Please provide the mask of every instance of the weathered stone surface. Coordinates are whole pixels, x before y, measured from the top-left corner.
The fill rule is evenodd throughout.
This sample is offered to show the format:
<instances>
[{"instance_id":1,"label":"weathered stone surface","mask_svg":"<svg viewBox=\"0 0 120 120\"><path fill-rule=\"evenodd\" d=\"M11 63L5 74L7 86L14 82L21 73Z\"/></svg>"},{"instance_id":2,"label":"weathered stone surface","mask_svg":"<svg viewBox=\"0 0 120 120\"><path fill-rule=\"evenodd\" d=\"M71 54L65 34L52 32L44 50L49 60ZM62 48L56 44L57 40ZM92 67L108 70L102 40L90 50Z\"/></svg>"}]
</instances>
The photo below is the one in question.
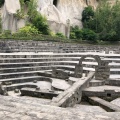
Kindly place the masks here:
<instances>
[{"instance_id":1,"label":"weathered stone surface","mask_svg":"<svg viewBox=\"0 0 120 120\"><path fill-rule=\"evenodd\" d=\"M75 108L71 109L68 109L56 107L45 105L40 105L40 104L37 106L28 104L24 104L24 100L23 102L15 101L13 97L11 100L8 100L9 96L8 98L0 96L0 119L3 120L24 120L39 120L37 119L46 120L51 120L49 119L56 120L119 120L120 116L120 113L108 113L98 112L93 113L87 112L79 111L79 109L76 110Z\"/></svg>"},{"instance_id":2,"label":"weathered stone surface","mask_svg":"<svg viewBox=\"0 0 120 120\"><path fill-rule=\"evenodd\" d=\"M108 66L108 62L104 61L101 61L101 62L100 66L99 66L94 69L96 70L95 75L95 79L98 80L108 80L110 75L110 67Z\"/></svg>"},{"instance_id":3,"label":"weathered stone surface","mask_svg":"<svg viewBox=\"0 0 120 120\"><path fill-rule=\"evenodd\" d=\"M37 10L41 13L47 17L48 23L50 25L51 31L52 29L55 33L60 32L61 32L65 35L67 35L69 31L67 20L69 19L71 24L74 25L80 25L81 28L82 26L81 19L81 15L84 8L85 7L89 5L93 5L91 6L96 7L98 3L97 0L88 1L80 0L75 0L74 2L71 0L43 0L38 0L38 6ZM25 24L25 20L21 19L22 20L18 20L14 15L17 11L18 10L20 9L20 5L19 0L15 0L17 1L15 3L14 0L5 0L4 8L2 10L3 28L3 30L10 30L14 32L18 29L24 26Z\"/></svg>"},{"instance_id":4,"label":"weathered stone surface","mask_svg":"<svg viewBox=\"0 0 120 120\"><path fill-rule=\"evenodd\" d=\"M74 73L75 77L82 77L83 71L83 67L82 62L86 59L84 58L90 57L94 58L98 64L99 65L95 67L95 79L98 80L107 80L109 78L110 74L110 67L108 66L108 62L106 61L101 60L101 58L97 55L85 55L81 57L79 61L79 65L78 63L75 67L75 72Z\"/></svg>"},{"instance_id":5,"label":"weathered stone surface","mask_svg":"<svg viewBox=\"0 0 120 120\"><path fill-rule=\"evenodd\" d=\"M4 7L2 9L2 26L3 30L12 30L10 31L15 32L20 28L22 27L26 24L18 26L19 23L21 23L18 19L17 21L17 17L16 19L15 15L17 12L17 10L20 10L20 4L19 0L13 1L15 0L5 0ZM23 23L25 22L21 22Z\"/></svg>"},{"instance_id":6,"label":"weathered stone surface","mask_svg":"<svg viewBox=\"0 0 120 120\"><path fill-rule=\"evenodd\" d=\"M4 88L1 81L0 83L0 94L3 95L8 95L7 91L5 87Z\"/></svg>"},{"instance_id":7,"label":"weathered stone surface","mask_svg":"<svg viewBox=\"0 0 120 120\"><path fill-rule=\"evenodd\" d=\"M63 79L68 79L69 77L69 72L67 72L64 70L57 69L53 68L52 71L52 77Z\"/></svg>"},{"instance_id":8,"label":"weathered stone surface","mask_svg":"<svg viewBox=\"0 0 120 120\"><path fill-rule=\"evenodd\" d=\"M108 111L110 112L117 111L115 112L120 112L120 107L109 102L97 97L89 97L88 99L90 100L88 101L94 105L98 105L102 107Z\"/></svg>"}]
</instances>

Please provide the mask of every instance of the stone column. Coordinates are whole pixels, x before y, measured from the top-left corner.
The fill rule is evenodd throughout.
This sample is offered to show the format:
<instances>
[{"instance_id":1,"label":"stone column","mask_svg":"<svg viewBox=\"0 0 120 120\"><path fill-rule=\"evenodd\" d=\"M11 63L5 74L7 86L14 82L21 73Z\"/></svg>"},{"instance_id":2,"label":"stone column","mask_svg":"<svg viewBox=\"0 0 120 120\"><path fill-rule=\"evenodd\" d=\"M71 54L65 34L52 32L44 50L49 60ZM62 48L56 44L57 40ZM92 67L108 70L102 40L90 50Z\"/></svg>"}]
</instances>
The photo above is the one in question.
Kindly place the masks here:
<instances>
[{"instance_id":1,"label":"stone column","mask_svg":"<svg viewBox=\"0 0 120 120\"><path fill-rule=\"evenodd\" d=\"M77 64L75 67L75 69L74 76L78 78L81 78L82 77L83 69L83 65L81 64Z\"/></svg>"},{"instance_id":2,"label":"stone column","mask_svg":"<svg viewBox=\"0 0 120 120\"><path fill-rule=\"evenodd\" d=\"M67 25L67 37L69 40L70 36L70 20L69 19L66 21Z\"/></svg>"},{"instance_id":3,"label":"stone column","mask_svg":"<svg viewBox=\"0 0 120 120\"><path fill-rule=\"evenodd\" d=\"M100 65L95 68L95 79L98 80L107 80L109 78L110 74L110 68L107 61L101 61L101 65Z\"/></svg>"}]
</instances>

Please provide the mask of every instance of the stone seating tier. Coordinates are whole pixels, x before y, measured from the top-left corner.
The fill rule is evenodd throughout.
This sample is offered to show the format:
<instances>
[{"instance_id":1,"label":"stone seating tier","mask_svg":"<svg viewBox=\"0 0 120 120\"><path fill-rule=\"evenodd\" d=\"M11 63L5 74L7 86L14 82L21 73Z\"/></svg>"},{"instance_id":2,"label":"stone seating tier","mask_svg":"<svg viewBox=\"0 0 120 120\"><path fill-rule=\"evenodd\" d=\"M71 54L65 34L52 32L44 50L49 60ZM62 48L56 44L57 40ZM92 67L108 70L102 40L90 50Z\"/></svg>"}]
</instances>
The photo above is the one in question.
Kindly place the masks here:
<instances>
[{"instance_id":1,"label":"stone seating tier","mask_svg":"<svg viewBox=\"0 0 120 120\"><path fill-rule=\"evenodd\" d=\"M111 53L120 53L120 47L118 46L105 46L89 45L83 45L72 43L74 44L68 43L55 42L39 41L27 41L23 40L25 41L15 40L1 40L0 43L0 48L1 52L31 52L29 51L34 52L53 52L58 53L56 52L64 53L68 53L81 52L85 52L89 51L94 52L103 52L105 51L108 55L109 51Z\"/></svg>"}]
</instances>

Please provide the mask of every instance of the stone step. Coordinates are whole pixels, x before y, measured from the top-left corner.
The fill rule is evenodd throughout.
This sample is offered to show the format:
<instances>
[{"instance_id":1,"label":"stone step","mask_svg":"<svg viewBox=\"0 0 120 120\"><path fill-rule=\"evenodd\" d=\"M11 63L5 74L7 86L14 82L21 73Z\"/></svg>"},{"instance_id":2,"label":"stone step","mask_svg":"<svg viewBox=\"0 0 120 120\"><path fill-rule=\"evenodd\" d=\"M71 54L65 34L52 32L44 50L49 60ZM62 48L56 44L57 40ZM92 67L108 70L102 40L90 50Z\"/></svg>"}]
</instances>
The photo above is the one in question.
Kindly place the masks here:
<instances>
[{"instance_id":1,"label":"stone step","mask_svg":"<svg viewBox=\"0 0 120 120\"><path fill-rule=\"evenodd\" d=\"M81 57L56 57L52 56L54 57L45 57L31 58L2 58L0 59L0 63L13 63L18 62L16 63L21 62L36 62L40 61L38 62L47 61L79 61ZM103 58L101 59L109 62L112 63L119 63L120 61L120 59L118 58ZM86 58L84 61L94 62L96 61L92 58L88 58L90 57Z\"/></svg>"},{"instance_id":2,"label":"stone step","mask_svg":"<svg viewBox=\"0 0 120 120\"><path fill-rule=\"evenodd\" d=\"M45 62L26 62L12 63L0 63L0 65L2 68L6 68L7 66L7 68L15 66L13 67L21 67L25 66L23 67L37 66L44 66L59 65L71 65L76 66L74 65L78 64L79 61L47 61ZM86 66L87 64L87 67L92 68L96 66L98 64L95 62L83 62L83 65ZM120 63L111 63L108 65L112 68L120 68Z\"/></svg>"},{"instance_id":3,"label":"stone step","mask_svg":"<svg viewBox=\"0 0 120 120\"><path fill-rule=\"evenodd\" d=\"M59 69L64 69L72 71L74 71L75 66L72 66L68 65L70 66L64 65L65 66L61 65L54 65L50 66L39 66L25 67L16 67L12 66L15 68L1 68L0 71L1 75L3 73L12 73L19 72L32 71L36 71L45 70L49 70L55 67L56 68L57 67Z\"/></svg>"},{"instance_id":4,"label":"stone step","mask_svg":"<svg viewBox=\"0 0 120 120\"><path fill-rule=\"evenodd\" d=\"M31 76L37 76L39 74L37 72L39 71L28 71L26 72L22 72L10 73L6 73L0 74L0 81L1 79L14 78L24 77Z\"/></svg>"},{"instance_id":5,"label":"stone step","mask_svg":"<svg viewBox=\"0 0 120 120\"><path fill-rule=\"evenodd\" d=\"M13 83L11 84L21 83L28 82L36 80L45 80L46 78L45 77L37 76L29 76L25 77L27 76L23 77L13 78L4 79L0 79L0 82L3 82L5 84L9 82Z\"/></svg>"},{"instance_id":6,"label":"stone step","mask_svg":"<svg viewBox=\"0 0 120 120\"><path fill-rule=\"evenodd\" d=\"M69 66L63 65L65 66L61 65L55 65L51 66L44 66L36 67L38 66L34 67L36 66L30 67L25 67L21 68L23 67L18 68L20 67L15 68L11 68L7 69L9 68L5 68L4 67L3 72L1 68L0 79L13 78L23 77L24 75L24 77L27 76L32 76L39 75L37 74L41 72L39 71L43 71L50 70L54 67L58 69L68 70L74 72L75 66ZM120 74L120 69L112 69L111 67L110 72L111 75L116 74ZM95 69L93 68L83 67L83 70L86 71L95 71ZM40 74L46 76L46 74L44 73Z\"/></svg>"},{"instance_id":7,"label":"stone step","mask_svg":"<svg viewBox=\"0 0 120 120\"><path fill-rule=\"evenodd\" d=\"M24 52L20 52L18 53L0 53L0 57L3 58L27 58L32 57L36 58L37 57L47 57L47 56L51 57L49 56L54 57L52 56L57 57L81 57L81 55L88 55L86 54L91 55L89 54L95 55L99 55L100 57L111 58L120 58L119 54L111 54L97 53L93 52L79 53L58 53L60 54L49 52L44 53L40 52L42 53L38 53Z\"/></svg>"},{"instance_id":8,"label":"stone step","mask_svg":"<svg viewBox=\"0 0 120 120\"><path fill-rule=\"evenodd\" d=\"M7 90L7 91L11 91L10 94L8 93L10 95L12 94L13 95L15 89L27 88L31 88L32 90L32 87L35 91L35 88L40 87L40 90L46 90L50 92L51 90L56 91L60 93L67 89L71 86L67 81L63 79L59 79L48 77L42 77L38 79L37 82L32 81L28 82L28 80L26 83L26 81L23 83L21 83L17 82L19 83L14 83L11 85L9 85L5 86Z\"/></svg>"},{"instance_id":9,"label":"stone step","mask_svg":"<svg viewBox=\"0 0 120 120\"><path fill-rule=\"evenodd\" d=\"M106 82L105 80L106 84L107 85L116 86L120 86L120 75L111 75L111 76Z\"/></svg>"},{"instance_id":10,"label":"stone step","mask_svg":"<svg viewBox=\"0 0 120 120\"><path fill-rule=\"evenodd\" d=\"M45 58L39 57L41 58L6 58L0 59L0 63L13 63L26 62L37 62L50 61L79 61L80 57L61 57L63 58L59 57L43 57Z\"/></svg>"}]
</instances>

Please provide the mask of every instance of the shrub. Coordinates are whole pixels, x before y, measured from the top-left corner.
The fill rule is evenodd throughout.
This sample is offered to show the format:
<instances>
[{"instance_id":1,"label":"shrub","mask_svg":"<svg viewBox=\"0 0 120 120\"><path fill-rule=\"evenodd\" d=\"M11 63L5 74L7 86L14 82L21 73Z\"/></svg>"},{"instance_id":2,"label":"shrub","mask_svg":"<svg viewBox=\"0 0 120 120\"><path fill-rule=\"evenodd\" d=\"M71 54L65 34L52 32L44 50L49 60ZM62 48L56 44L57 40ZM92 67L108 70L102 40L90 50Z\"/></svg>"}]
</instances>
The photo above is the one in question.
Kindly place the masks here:
<instances>
[{"instance_id":1,"label":"shrub","mask_svg":"<svg viewBox=\"0 0 120 120\"><path fill-rule=\"evenodd\" d=\"M56 33L56 37L63 38L64 38L66 37L62 34L64 33Z\"/></svg>"},{"instance_id":2,"label":"shrub","mask_svg":"<svg viewBox=\"0 0 120 120\"><path fill-rule=\"evenodd\" d=\"M82 29L82 35L83 35L82 39L85 40L90 40L94 41L97 40L98 36L97 35L94 31L87 29Z\"/></svg>"},{"instance_id":3,"label":"shrub","mask_svg":"<svg viewBox=\"0 0 120 120\"><path fill-rule=\"evenodd\" d=\"M12 36L11 31L9 30L4 30L2 34L2 36L7 37Z\"/></svg>"},{"instance_id":4,"label":"shrub","mask_svg":"<svg viewBox=\"0 0 120 120\"><path fill-rule=\"evenodd\" d=\"M76 31L75 32L76 38L79 39L83 38L83 35L82 30L78 30Z\"/></svg>"},{"instance_id":5,"label":"shrub","mask_svg":"<svg viewBox=\"0 0 120 120\"><path fill-rule=\"evenodd\" d=\"M70 32L70 39L76 39L76 36L75 32Z\"/></svg>"},{"instance_id":6,"label":"shrub","mask_svg":"<svg viewBox=\"0 0 120 120\"><path fill-rule=\"evenodd\" d=\"M22 37L26 37L38 35L40 33L38 31L34 26L30 25L28 26L26 26L20 29L18 29L20 30L16 33L12 35L17 37L19 36Z\"/></svg>"},{"instance_id":7,"label":"shrub","mask_svg":"<svg viewBox=\"0 0 120 120\"><path fill-rule=\"evenodd\" d=\"M41 33L45 35L49 35L50 34L50 30L48 25L47 22L46 18L44 17L40 14L35 14L37 15L33 18L32 23Z\"/></svg>"},{"instance_id":8,"label":"shrub","mask_svg":"<svg viewBox=\"0 0 120 120\"><path fill-rule=\"evenodd\" d=\"M71 27L70 36L71 39L81 39L82 37L82 32L78 26L74 26L76 27Z\"/></svg>"}]
</instances>

